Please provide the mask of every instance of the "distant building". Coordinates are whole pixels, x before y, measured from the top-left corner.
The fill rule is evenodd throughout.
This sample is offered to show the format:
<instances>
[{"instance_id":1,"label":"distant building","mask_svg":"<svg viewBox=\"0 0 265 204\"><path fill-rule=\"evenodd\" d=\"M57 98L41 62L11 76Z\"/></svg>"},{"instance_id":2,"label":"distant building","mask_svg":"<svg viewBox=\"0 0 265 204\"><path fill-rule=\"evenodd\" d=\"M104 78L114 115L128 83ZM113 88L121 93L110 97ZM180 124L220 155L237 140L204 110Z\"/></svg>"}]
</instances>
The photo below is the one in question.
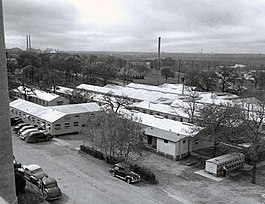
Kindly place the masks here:
<instances>
[{"instance_id":1,"label":"distant building","mask_svg":"<svg viewBox=\"0 0 265 204\"><path fill-rule=\"evenodd\" d=\"M10 103L10 111L12 115L18 116L25 122L38 125L38 127L43 127L49 132L53 135L60 135L74 133L79 132L81 127L84 126L88 118L88 117L92 117L96 114L98 114L102 111L100 107L97 103L86 103L66 105L54 106L46 107L27 101L20 99L18 99Z\"/></svg>"},{"instance_id":2,"label":"distant building","mask_svg":"<svg viewBox=\"0 0 265 204\"><path fill-rule=\"evenodd\" d=\"M63 97L53 93L49 93L42 90L20 86L15 89L13 89L13 92L16 97L23 99L27 99L27 100L40 105L45 106L52 106L69 104L69 99L67 99Z\"/></svg>"}]
</instances>

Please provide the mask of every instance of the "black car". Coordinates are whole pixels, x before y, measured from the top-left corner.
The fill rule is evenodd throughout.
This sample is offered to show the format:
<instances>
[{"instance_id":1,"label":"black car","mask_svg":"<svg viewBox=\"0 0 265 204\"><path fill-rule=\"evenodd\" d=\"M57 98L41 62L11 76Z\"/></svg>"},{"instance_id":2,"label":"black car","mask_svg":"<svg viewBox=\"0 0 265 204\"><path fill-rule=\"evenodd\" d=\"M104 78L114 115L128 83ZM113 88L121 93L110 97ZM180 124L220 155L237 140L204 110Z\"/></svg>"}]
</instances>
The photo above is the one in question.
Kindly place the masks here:
<instances>
[{"instance_id":1,"label":"black car","mask_svg":"<svg viewBox=\"0 0 265 204\"><path fill-rule=\"evenodd\" d=\"M21 123L23 123L23 121L20 117L16 116L17 117L12 117L10 118L11 126L13 126L17 125Z\"/></svg>"},{"instance_id":2,"label":"black car","mask_svg":"<svg viewBox=\"0 0 265 204\"><path fill-rule=\"evenodd\" d=\"M109 171L112 175L112 176L120 178L124 180L128 183L135 183L140 181L141 180L140 175L139 175L132 171L131 166L125 163L118 163L113 166L113 168L110 168Z\"/></svg>"},{"instance_id":3,"label":"black car","mask_svg":"<svg viewBox=\"0 0 265 204\"><path fill-rule=\"evenodd\" d=\"M39 130L39 131L32 132L30 133L26 136L25 136L24 140L28 143L34 143L42 141L47 141L52 140L53 136L50 133L43 130Z\"/></svg>"},{"instance_id":4,"label":"black car","mask_svg":"<svg viewBox=\"0 0 265 204\"><path fill-rule=\"evenodd\" d=\"M50 177L43 177L40 182L40 189L45 200L53 200L61 198L61 191L59 187L58 186L57 182L54 178Z\"/></svg>"}]
</instances>

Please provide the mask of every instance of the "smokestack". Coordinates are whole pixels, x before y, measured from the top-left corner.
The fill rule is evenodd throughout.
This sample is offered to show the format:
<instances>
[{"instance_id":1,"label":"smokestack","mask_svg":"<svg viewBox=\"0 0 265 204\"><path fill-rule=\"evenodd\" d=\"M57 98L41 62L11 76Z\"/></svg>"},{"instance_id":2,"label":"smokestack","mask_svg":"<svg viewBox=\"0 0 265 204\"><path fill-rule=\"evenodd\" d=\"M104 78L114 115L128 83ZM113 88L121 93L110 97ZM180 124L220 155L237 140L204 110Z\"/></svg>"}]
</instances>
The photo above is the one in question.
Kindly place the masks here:
<instances>
[{"instance_id":1,"label":"smokestack","mask_svg":"<svg viewBox=\"0 0 265 204\"><path fill-rule=\"evenodd\" d=\"M28 35L26 35L26 50L28 50Z\"/></svg>"},{"instance_id":2,"label":"smokestack","mask_svg":"<svg viewBox=\"0 0 265 204\"><path fill-rule=\"evenodd\" d=\"M158 84L159 86L160 74L161 63L160 58L160 51L161 37L159 37L158 40Z\"/></svg>"},{"instance_id":3,"label":"smokestack","mask_svg":"<svg viewBox=\"0 0 265 204\"><path fill-rule=\"evenodd\" d=\"M31 51L32 46L31 48L31 37L32 36L28 35L29 39L29 48Z\"/></svg>"}]
</instances>

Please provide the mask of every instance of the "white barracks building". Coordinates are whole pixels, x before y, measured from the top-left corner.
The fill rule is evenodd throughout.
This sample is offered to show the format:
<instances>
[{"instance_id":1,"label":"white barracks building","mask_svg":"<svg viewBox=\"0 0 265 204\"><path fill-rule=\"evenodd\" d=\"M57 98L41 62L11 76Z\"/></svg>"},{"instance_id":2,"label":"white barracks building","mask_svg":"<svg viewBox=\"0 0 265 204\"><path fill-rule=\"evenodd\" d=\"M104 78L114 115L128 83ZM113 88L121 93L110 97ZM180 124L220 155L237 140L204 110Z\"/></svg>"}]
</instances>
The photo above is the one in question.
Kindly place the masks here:
<instances>
[{"instance_id":1,"label":"white barracks building","mask_svg":"<svg viewBox=\"0 0 265 204\"><path fill-rule=\"evenodd\" d=\"M79 132L81 127L84 126L88 118L97 114L102 111L100 107L97 103L86 103L65 105L45 107L22 99L18 99L10 103L10 109L11 115L18 116L24 121L32 124L36 124L40 127L43 127L53 135L60 135L74 133Z\"/></svg>"}]
</instances>

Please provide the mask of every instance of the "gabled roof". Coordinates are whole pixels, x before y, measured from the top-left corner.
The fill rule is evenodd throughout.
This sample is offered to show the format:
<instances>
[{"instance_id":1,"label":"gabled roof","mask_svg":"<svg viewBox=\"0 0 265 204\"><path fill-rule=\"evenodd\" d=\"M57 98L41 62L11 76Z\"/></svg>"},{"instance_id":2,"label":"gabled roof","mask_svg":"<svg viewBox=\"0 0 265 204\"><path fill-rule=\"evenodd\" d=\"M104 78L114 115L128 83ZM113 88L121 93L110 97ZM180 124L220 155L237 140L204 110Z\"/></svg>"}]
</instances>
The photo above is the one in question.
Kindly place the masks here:
<instances>
[{"instance_id":1,"label":"gabled roof","mask_svg":"<svg viewBox=\"0 0 265 204\"><path fill-rule=\"evenodd\" d=\"M143 125L156 128L167 131L172 132L179 134L183 136L193 136L197 134L200 127L194 125L189 123L176 121L168 119L163 118L163 117L146 114L136 111L131 111L123 109L122 112L123 113L129 117L133 115L133 118L136 118L135 122L137 122Z\"/></svg>"},{"instance_id":2,"label":"gabled roof","mask_svg":"<svg viewBox=\"0 0 265 204\"><path fill-rule=\"evenodd\" d=\"M45 106L45 107L22 99L18 99L10 103L10 107L15 108L19 110L49 122L54 122L68 114L76 114L90 112L96 112L101 110L100 106L96 103L92 103L74 104L69 105L53 106Z\"/></svg>"},{"instance_id":3,"label":"gabled roof","mask_svg":"<svg viewBox=\"0 0 265 204\"><path fill-rule=\"evenodd\" d=\"M67 114L74 114L90 112L96 112L101 110L100 106L97 103L93 102L92 103L88 103L72 104L56 106L52 106L53 109L60 112Z\"/></svg>"},{"instance_id":4,"label":"gabled roof","mask_svg":"<svg viewBox=\"0 0 265 204\"><path fill-rule=\"evenodd\" d=\"M186 136L181 136L178 134L177 133L164 130L159 129L154 127L148 127L144 129L144 133L147 135L148 135L158 138L168 140L173 142L177 142L184 138L188 137Z\"/></svg>"}]
</instances>

